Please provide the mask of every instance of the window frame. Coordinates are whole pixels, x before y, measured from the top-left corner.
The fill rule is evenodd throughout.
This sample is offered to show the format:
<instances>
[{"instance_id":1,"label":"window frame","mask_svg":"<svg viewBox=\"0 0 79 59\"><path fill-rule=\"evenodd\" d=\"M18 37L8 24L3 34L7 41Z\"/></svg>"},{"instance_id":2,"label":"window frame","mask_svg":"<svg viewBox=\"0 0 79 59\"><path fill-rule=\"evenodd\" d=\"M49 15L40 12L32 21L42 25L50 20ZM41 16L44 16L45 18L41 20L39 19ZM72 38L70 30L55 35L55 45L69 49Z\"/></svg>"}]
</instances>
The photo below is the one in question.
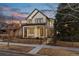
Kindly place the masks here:
<instances>
[{"instance_id":1,"label":"window frame","mask_svg":"<svg viewBox=\"0 0 79 59\"><path fill-rule=\"evenodd\" d=\"M35 23L43 23L43 18L35 18Z\"/></svg>"}]
</instances>

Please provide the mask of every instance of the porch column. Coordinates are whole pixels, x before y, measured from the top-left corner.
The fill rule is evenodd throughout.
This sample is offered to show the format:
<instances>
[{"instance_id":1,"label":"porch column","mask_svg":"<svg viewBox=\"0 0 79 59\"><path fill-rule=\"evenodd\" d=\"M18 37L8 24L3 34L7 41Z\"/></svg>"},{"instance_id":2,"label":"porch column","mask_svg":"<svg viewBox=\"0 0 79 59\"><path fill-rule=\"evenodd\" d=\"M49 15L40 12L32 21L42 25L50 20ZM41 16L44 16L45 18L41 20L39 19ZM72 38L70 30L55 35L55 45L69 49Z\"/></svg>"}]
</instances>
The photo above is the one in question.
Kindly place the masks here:
<instances>
[{"instance_id":1,"label":"porch column","mask_svg":"<svg viewBox=\"0 0 79 59\"><path fill-rule=\"evenodd\" d=\"M47 29L46 27L46 36L46 38L48 33L47 32L48 32Z\"/></svg>"},{"instance_id":2,"label":"porch column","mask_svg":"<svg viewBox=\"0 0 79 59\"><path fill-rule=\"evenodd\" d=\"M23 39L24 37L24 26L23 28Z\"/></svg>"}]
</instances>

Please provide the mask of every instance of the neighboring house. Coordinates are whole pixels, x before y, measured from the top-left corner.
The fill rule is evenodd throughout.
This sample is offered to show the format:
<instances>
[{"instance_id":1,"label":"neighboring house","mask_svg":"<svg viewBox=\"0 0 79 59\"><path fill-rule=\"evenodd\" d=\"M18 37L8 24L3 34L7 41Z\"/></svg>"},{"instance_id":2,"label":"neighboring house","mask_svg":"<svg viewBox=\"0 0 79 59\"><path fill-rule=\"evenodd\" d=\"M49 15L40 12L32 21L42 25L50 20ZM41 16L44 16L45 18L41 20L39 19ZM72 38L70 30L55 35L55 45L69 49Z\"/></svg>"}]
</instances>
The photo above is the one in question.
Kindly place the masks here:
<instances>
[{"instance_id":1,"label":"neighboring house","mask_svg":"<svg viewBox=\"0 0 79 59\"><path fill-rule=\"evenodd\" d=\"M7 28L7 24L3 22L0 22L0 34L5 33Z\"/></svg>"},{"instance_id":2,"label":"neighboring house","mask_svg":"<svg viewBox=\"0 0 79 59\"><path fill-rule=\"evenodd\" d=\"M7 35L7 24L3 22L0 22L0 38L1 38L5 37L3 38L7 37L8 33Z\"/></svg>"},{"instance_id":3,"label":"neighboring house","mask_svg":"<svg viewBox=\"0 0 79 59\"><path fill-rule=\"evenodd\" d=\"M54 20L55 19L51 18L43 13L37 9L36 9L27 17L26 22L27 22L23 27L23 38L46 38L53 37L54 33Z\"/></svg>"},{"instance_id":4,"label":"neighboring house","mask_svg":"<svg viewBox=\"0 0 79 59\"><path fill-rule=\"evenodd\" d=\"M15 37L19 36L19 32L21 31L20 28L21 26L19 24L15 23L9 24L1 22L0 23L0 37L4 37L11 36Z\"/></svg>"}]
</instances>

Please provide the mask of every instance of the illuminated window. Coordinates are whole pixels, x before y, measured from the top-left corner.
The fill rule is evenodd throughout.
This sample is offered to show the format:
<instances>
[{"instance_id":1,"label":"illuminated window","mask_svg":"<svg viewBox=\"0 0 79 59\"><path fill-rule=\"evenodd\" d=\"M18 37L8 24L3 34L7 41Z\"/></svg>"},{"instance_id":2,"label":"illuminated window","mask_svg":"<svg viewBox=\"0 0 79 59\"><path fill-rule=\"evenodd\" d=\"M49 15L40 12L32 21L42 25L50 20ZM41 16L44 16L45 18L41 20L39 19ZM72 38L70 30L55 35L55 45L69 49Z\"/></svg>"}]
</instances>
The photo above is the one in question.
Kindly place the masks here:
<instances>
[{"instance_id":1,"label":"illuminated window","mask_svg":"<svg viewBox=\"0 0 79 59\"><path fill-rule=\"evenodd\" d=\"M34 34L34 28L29 28L29 32L30 34Z\"/></svg>"},{"instance_id":2,"label":"illuminated window","mask_svg":"<svg viewBox=\"0 0 79 59\"><path fill-rule=\"evenodd\" d=\"M43 36L43 28L40 28L40 36Z\"/></svg>"}]
</instances>

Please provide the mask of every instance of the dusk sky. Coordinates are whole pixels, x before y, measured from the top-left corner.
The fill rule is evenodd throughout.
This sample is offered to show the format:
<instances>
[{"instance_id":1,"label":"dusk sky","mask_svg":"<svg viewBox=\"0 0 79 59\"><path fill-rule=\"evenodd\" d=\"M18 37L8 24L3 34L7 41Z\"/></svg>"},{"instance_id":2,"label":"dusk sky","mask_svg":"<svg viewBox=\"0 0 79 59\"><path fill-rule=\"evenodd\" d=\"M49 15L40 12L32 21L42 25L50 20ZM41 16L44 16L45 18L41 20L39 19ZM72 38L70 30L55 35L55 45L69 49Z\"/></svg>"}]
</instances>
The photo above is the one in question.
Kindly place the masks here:
<instances>
[{"instance_id":1,"label":"dusk sky","mask_svg":"<svg viewBox=\"0 0 79 59\"><path fill-rule=\"evenodd\" d=\"M35 8L39 10L56 10L58 6L58 4L54 3L0 3L0 14L1 14L9 16L13 15L14 16L24 16L25 18L26 14L27 13L31 13Z\"/></svg>"}]
</instances>

